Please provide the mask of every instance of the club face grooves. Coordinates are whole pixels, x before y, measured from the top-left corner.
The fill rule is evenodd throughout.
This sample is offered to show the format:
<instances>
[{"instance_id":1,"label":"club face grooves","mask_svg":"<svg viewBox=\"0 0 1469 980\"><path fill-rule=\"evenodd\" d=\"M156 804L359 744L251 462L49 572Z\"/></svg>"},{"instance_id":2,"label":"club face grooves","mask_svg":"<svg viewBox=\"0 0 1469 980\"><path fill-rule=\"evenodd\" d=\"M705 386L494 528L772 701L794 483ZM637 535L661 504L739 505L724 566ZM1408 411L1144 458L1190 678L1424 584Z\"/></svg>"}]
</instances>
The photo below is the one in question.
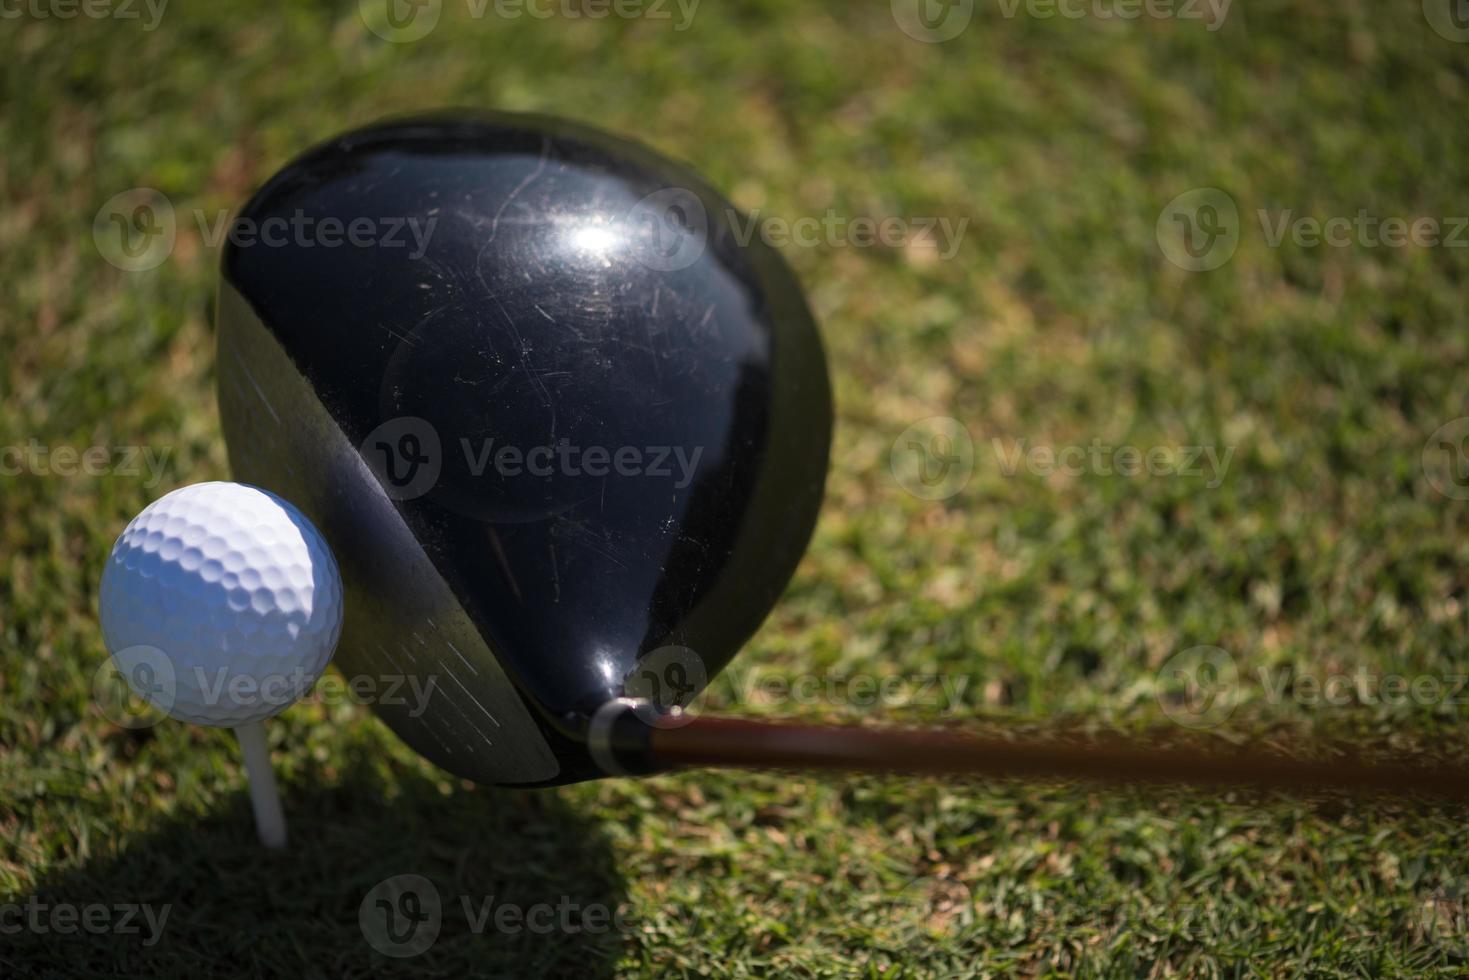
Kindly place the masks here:
<instances>
[{"instance_id":1,"label":"club face grooves","mask_svg":"<svg viewBox=\"0 0 1469 980\"><path fill-rule=\"evenodd\" d=\"M219 403L232 469L238 480L271 489L296 503L328 539L343 573L347 614L335 662L349 683L373 694L373 709L407 743L456 775L491 784L549 783L559 775L560 765L538 726L479 633L350 442L279 345L229 284L221 286L218 316Z\"/></svg>"}]
</instances>

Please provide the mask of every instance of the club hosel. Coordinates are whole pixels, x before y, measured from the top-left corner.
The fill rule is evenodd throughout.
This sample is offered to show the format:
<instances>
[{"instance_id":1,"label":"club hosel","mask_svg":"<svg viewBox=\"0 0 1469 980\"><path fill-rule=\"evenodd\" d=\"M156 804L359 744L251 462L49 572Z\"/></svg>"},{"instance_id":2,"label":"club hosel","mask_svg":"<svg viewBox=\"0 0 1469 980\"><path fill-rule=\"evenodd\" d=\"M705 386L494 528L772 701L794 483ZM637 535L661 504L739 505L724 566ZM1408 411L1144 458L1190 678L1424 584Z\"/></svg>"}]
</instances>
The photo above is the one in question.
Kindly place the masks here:
<instances>
[{"instance_id":1,"label":"club hosel","mask_svg":"<svg viewBox=\"0 0 1469 980\"><path fill-rule=\"evenodd\" d=\"M605 702L588 721L586 741L591 758L603 773L610 776L635 776L652 774L670 767L656 762L653 756L651 739L655 727L643 719L653 717L656 709L647 701L624 697Z\"/></svg>"}]
</instances>

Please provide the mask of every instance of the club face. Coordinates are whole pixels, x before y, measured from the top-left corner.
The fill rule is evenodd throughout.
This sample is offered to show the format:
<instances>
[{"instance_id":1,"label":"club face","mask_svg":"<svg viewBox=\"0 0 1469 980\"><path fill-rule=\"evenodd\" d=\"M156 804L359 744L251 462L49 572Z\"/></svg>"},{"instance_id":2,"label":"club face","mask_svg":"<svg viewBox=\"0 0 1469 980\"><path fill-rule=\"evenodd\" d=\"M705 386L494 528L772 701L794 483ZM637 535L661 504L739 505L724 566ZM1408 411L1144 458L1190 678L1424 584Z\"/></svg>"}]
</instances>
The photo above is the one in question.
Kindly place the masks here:
<instances>
[{"instance_id":1,"label":"club face","mask_svg":"<svg viewBox=\"0 0 1469 980\"><path fill-rule=\"evenodd\" d=\"M607 700L671 683L684 701L723 667L759 625L786 585L809 539L822 496L831 432L830 389L819 339L795 278L783 262L700 178L638 146L574 124L533 117L458 114L392 122L348 135L305 155L268 182L245 209L225 254L218 316L221 414L235 476L293 499L322 530L336 551L346 587L347 619L336 662L345 675L375 684L374 709L415 749L447 770L483 783L552 785L598 775L584 745L586 718ZM329 222L368 245L311 241Z\"/></svg>"}]
</instances>

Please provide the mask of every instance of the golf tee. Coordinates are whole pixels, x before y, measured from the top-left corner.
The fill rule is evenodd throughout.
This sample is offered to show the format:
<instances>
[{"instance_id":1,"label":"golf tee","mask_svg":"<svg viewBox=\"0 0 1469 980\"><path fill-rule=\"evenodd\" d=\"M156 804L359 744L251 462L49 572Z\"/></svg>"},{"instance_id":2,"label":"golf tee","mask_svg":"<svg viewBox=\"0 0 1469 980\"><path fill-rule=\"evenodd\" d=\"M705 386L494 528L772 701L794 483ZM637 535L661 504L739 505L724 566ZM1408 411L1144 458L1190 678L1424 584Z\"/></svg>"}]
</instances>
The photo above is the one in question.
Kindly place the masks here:
<instances>
[{"instance_id":1,"label":"golf tee","mask_svg":"<svg viewBox=\"0 0 1469 980\"><path fill-rule=\"evenodd\" d=\"M285 848L287 840L285 821L271 763L264 725L258 722L234 728L242 751L259 839L264 846L271 849Z\"/></svg>"}]
</instances>

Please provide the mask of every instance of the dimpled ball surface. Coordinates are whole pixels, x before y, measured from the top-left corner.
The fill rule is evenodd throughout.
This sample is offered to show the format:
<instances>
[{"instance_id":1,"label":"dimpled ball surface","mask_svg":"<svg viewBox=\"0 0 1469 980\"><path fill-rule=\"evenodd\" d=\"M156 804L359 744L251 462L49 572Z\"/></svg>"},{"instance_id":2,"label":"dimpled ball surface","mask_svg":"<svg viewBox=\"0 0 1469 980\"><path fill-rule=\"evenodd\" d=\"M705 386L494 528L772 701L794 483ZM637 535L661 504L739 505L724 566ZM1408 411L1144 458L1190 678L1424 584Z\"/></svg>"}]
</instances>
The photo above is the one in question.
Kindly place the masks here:
<instances>
[{"instance_id":1,"label":"dimpled ball surface","mask_svg":"<svg viewBox=\"0 0 1469 980\"><path fill-rule=\"evenodd\" d=\"M307 692L328 664L342 629L343 589L335 560L321 534L294 506L272 493L244 484L213 482L179 488L149 505L126 527L112 549L100 586L100 611L104 639L118 667L138 693L175 718L204 725L232 727L260 721L284 709ZM139 689L139 676L128 669L144 665L147 690Z\"/></svg>"}]
</instances>

